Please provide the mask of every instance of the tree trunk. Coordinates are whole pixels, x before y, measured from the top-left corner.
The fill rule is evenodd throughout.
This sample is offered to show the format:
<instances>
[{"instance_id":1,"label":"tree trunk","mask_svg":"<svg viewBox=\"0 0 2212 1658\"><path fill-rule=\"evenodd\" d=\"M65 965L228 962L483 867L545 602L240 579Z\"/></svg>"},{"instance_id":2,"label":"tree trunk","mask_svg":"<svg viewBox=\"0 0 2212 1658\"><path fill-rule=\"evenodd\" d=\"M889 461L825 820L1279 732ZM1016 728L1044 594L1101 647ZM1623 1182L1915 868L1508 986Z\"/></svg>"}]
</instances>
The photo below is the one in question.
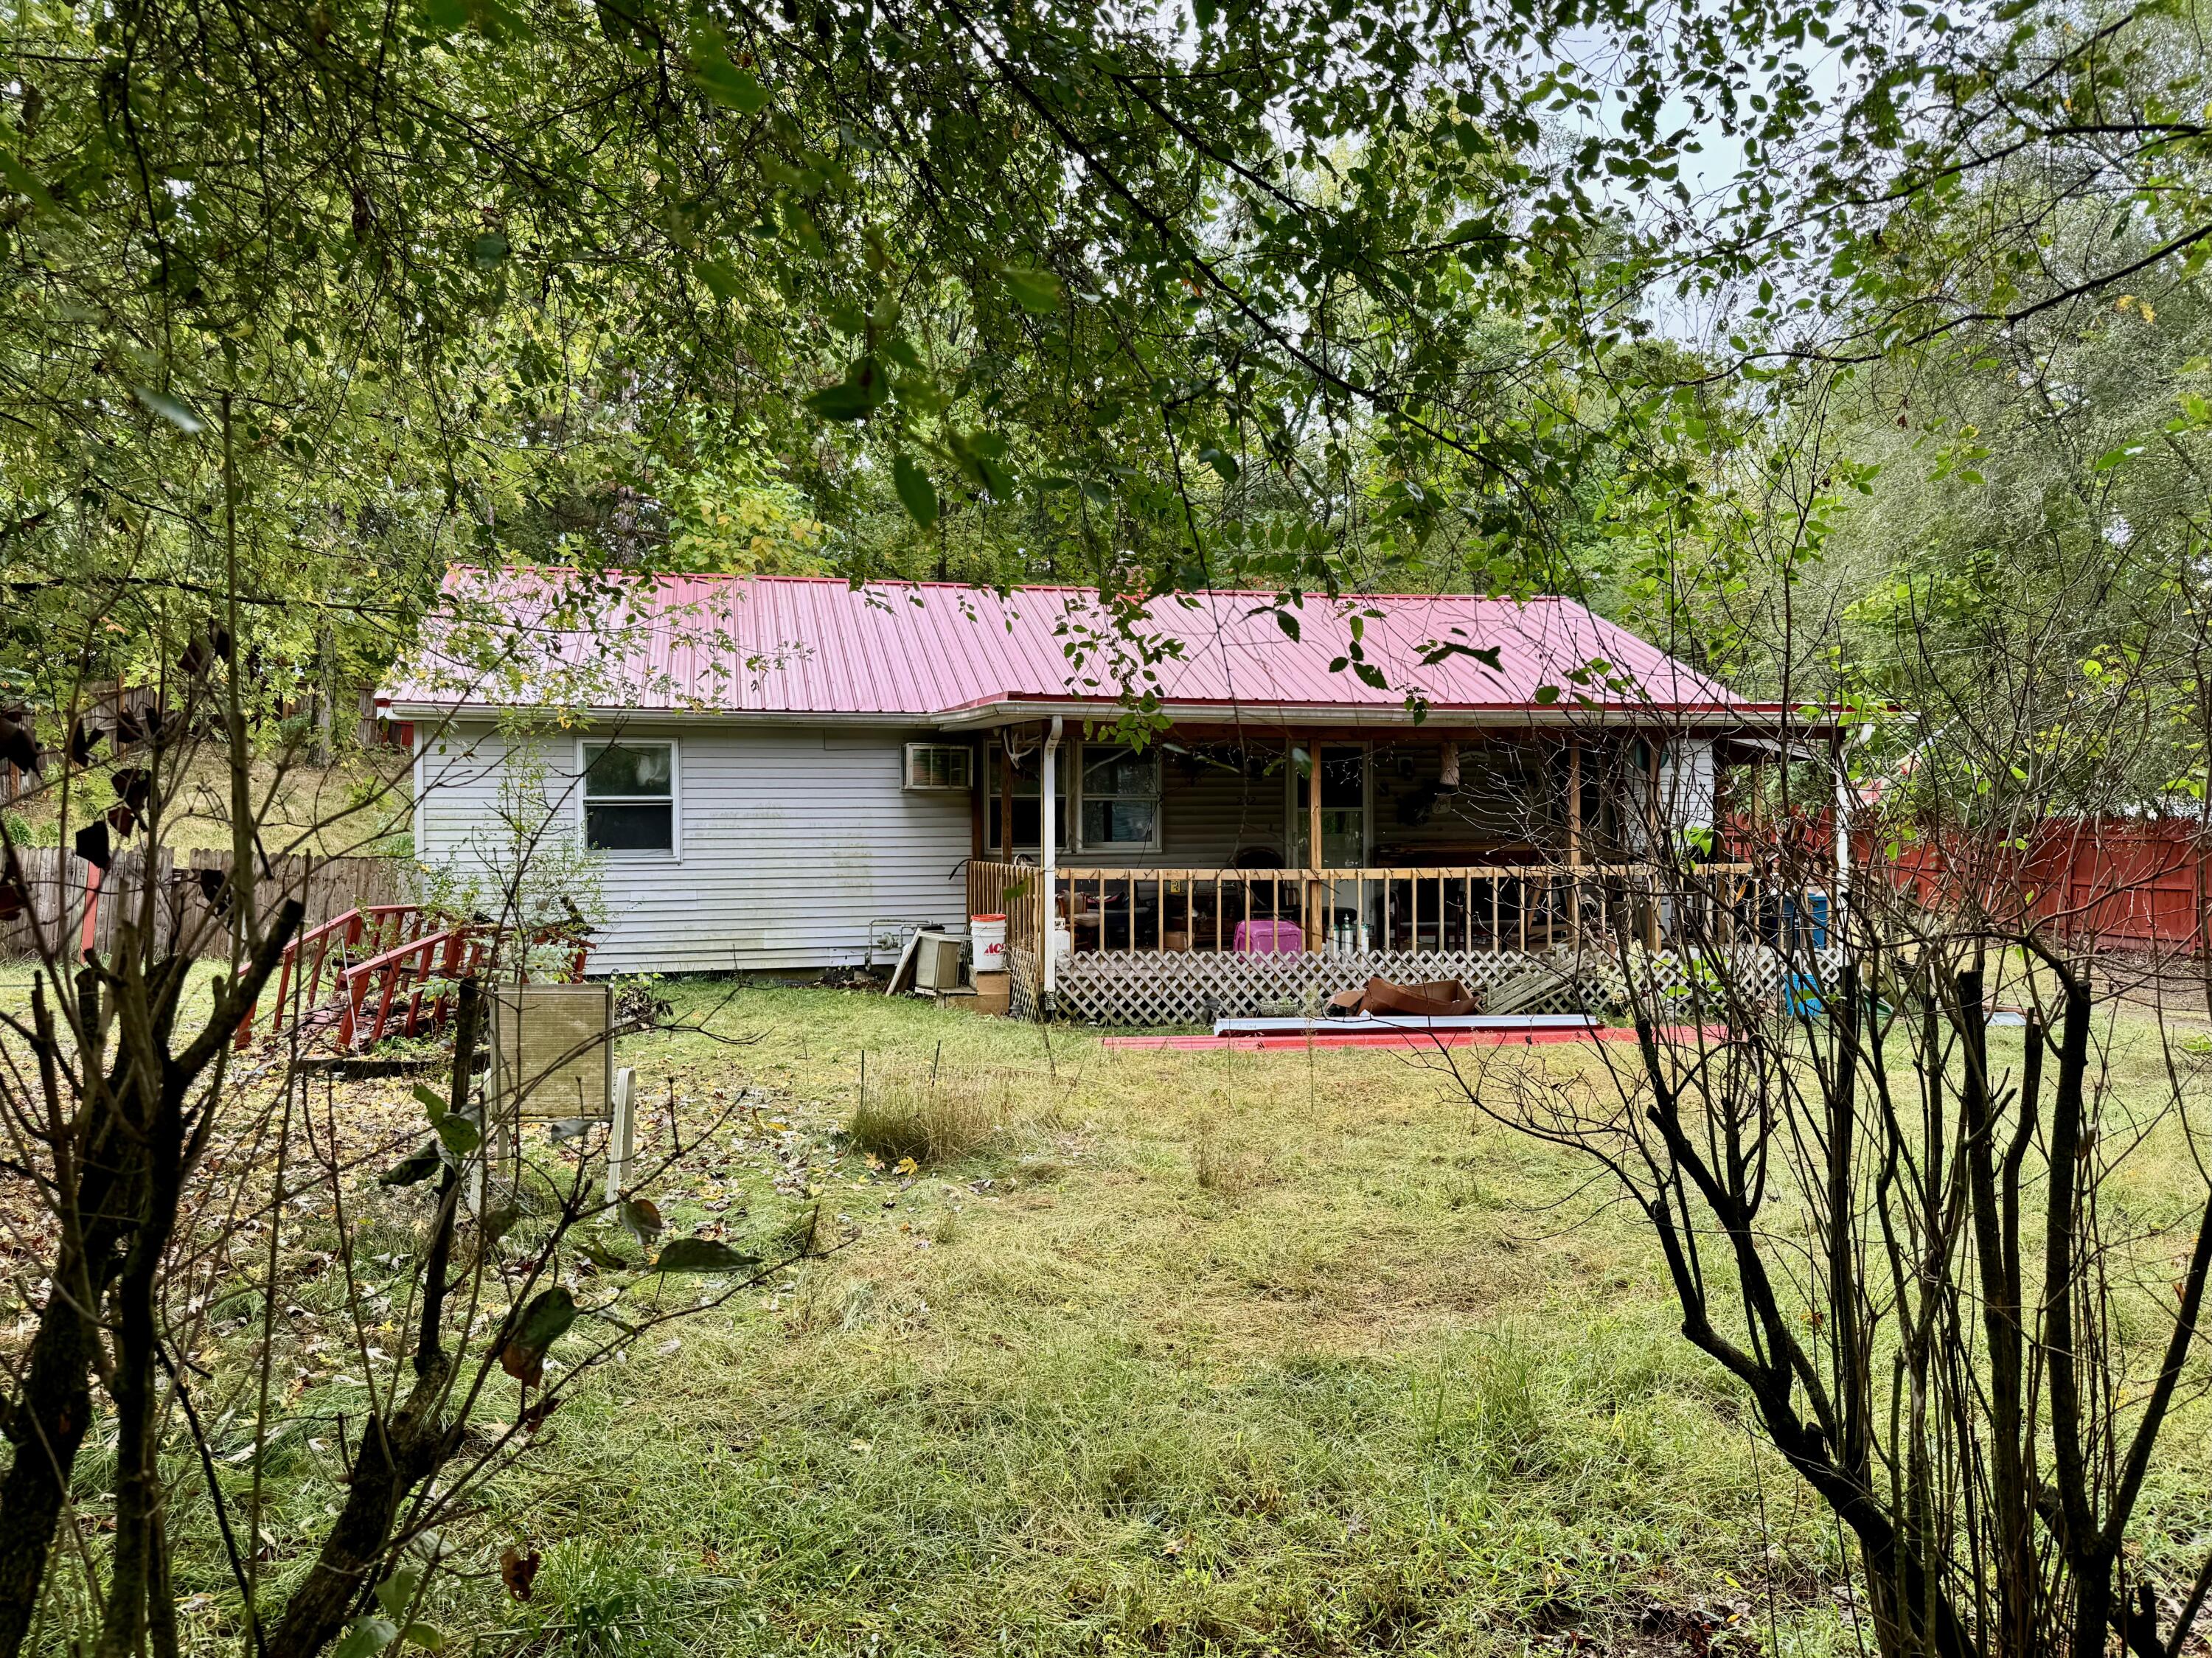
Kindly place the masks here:
<instances>
[{"instance_id":1,"label":"tree trunk","mask_svg":"<svg viewBox=\"0 0 2212 1658\"><path fill-rule=\"evenodd\" d=\"M421 1373L405 1404L388 1420L372 1415L366 1422L346 1500L306 1582L295 1592L261 1658L312 1658L339 1632L357 1602L379 1579L390 1542L392 1523L407 1493L449 1460L460 1442L462 1428L441 1426L440 1418L452 1363L441 1356Z\"/></svg>"}]
</instances>

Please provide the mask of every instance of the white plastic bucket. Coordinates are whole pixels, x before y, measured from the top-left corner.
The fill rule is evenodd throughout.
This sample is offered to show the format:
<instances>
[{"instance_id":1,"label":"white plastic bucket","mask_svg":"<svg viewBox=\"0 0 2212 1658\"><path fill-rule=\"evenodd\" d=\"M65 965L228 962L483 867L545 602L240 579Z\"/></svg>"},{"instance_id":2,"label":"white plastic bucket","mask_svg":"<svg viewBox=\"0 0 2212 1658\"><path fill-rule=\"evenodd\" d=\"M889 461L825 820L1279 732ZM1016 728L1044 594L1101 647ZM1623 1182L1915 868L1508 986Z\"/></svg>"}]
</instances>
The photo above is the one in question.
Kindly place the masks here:
<instances>
[{"instance_id":1,"label":"white plastic bucket","mask_svg":"<svg viewBox=\"0 0 2212 1658\"><path fill-rule=\"evenodd\" d=\"M1004 914L972 915L969 919L969 938L974 971L977 973L997 973L1006 971L1005 949L1007 920Z\"/></svg>"}]
</instances>

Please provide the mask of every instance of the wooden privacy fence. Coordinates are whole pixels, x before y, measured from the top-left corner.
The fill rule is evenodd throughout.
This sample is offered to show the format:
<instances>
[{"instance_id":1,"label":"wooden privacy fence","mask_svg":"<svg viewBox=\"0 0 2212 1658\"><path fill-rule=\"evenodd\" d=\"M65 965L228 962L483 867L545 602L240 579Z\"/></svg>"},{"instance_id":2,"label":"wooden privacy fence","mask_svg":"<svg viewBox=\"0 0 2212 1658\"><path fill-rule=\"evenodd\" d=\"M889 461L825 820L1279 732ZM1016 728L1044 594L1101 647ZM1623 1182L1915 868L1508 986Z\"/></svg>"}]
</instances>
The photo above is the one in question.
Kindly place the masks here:
<instances>
[{"instance_id":1,"label":"wooden privacy fence","mask_svg":"<svg viewBox=\"0 0 2212 1658\"><path fill-rule=\"evenodd\" d=\"M28 904L21 912L0 920L0 957L35 956L40 939L64 958L74 959L84 944L87 907L92 911L90 947L103 953L112 947L118 924L139 920L148 885L149 856L143 851L121 851L94 884L94 867L64 847L18 847L14 853ZM288 855L270 859L258 873L255 906L265 922L287 896L301 897L306 905L302 927L313 927L353 909L409 902L414 893L411 866L398 859L359 857L322 859ZM227 949L229 853L198 849L179 856L164 848L151 855L155 948L167 950L179 941L197 953L220 954Z\"/></svg>"},{"instance_id":2,"label":"wooden privacy fence","mask_svg":"<svg viewBox=\"0 0 2212 1658\"><path fill-rule=\"evenodd\" d=\"M2037 924L2061 938L2094 948L2176 947L2203 955L2208 946L2208 899L2212 899L2212 843L2195 823L2181 820L2080 819L2050 820L2024 839L1958 835L1941 841L1893 841L1876 830L1854 835L1854 857L1864 866L1880 870L1893 889L1917 904L1938 911L1971 905L2008 925Z\"/></svg>"}]
</instances>

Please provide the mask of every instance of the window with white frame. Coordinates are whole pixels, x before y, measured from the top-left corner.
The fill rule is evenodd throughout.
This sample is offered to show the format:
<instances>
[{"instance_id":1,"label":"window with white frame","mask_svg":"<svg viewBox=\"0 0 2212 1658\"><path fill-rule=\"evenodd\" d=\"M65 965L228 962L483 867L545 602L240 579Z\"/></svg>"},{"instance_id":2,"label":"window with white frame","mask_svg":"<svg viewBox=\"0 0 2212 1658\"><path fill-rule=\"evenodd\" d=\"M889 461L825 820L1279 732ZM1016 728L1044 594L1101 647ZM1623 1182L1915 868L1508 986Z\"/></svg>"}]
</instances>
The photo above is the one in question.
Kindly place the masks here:
<instances>
[{"instance_id":1,"label":"window with white frame","mask_svg":"<svg viewBox=\"0 0 2212 1658\"><path fill-rule=\"evenodd\" d=\"M973 749L969 745L915 742L905 744L905 788L909 791L966 792L973 786Z\"/></svg>"},{"instance_id":2,"label":"window with white frame","mask_svg":"<svg viewBox=\"0 0 2212 1658\"><path fill-rule=\"evenodd\" d=\"M1079 842L1084 850L1152 849L1159 845L1160 770L1158 750L1139 750L1124 745L1085 744L1081 750Z\"/></svg>"},{"instance_id":3,"label":"window with white frame","mask_svg":"<svg viewBox=\"0 0 2212 1658\"><path fill-rule=\"evenodd\" d=\"M584 744L583 811L586 845L592 849L612 852L675 852L675 748L673 743L624 740Z\"/></svg>"}]
</instances>

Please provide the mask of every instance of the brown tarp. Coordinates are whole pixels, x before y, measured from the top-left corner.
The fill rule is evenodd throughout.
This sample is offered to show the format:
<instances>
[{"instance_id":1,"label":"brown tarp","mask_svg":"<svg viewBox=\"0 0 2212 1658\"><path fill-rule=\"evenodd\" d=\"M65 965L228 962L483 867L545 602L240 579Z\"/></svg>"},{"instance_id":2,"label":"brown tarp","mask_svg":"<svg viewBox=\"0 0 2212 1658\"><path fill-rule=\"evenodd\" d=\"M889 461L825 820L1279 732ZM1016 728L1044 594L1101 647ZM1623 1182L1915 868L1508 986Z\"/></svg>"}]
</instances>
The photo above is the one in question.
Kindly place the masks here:
<instances>
[{"instance_id":1,"label":"brown tarp","mask_svg":"<svg viewBox=\"0 0 2212 1658\"><path fill-rule=\"evenodd\" d=\"M1381 1017L1463 1017L1480 1012L1483 999L1456 979L1403 986L1376 975L1361 989L1341 992L1329 999L1328 1011L1336 1017L1350 1017L1364 1012Z\"/></svg>"}]
</instances>

